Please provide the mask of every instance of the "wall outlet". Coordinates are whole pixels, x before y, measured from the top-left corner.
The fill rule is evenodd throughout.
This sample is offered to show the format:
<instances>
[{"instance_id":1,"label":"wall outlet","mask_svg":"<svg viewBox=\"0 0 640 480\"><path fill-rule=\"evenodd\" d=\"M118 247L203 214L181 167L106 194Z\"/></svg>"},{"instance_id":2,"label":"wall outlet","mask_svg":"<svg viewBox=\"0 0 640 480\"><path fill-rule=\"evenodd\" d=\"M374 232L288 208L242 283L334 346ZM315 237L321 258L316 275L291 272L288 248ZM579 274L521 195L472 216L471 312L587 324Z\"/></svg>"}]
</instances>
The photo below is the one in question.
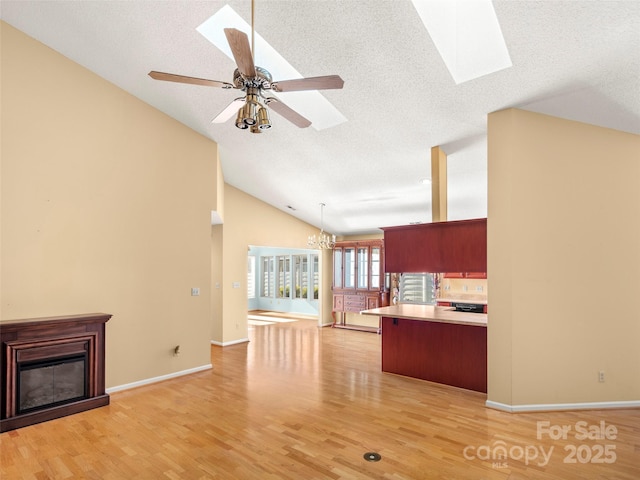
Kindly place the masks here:
<instances>
[{"instance_id":1,"label":"wall outlet","mask_svg":"<svg viewBox=\"0 0 640 480\"><path fill-rule=\"evenodd\" d=\"M476 285L476 290L477 292L481 292L483 291L483 287L479 285L477 287Z\"/></svg>"},{"instance_id":2,"label":"wall outlet","mask_svg":"<svg viewBox=\"0 0 640 480\"><path fill-rule=\"evenodd\" d=\"M602 383L605 382L605 373L604 371L600 371L598 374L598 381Z\"/></svg>"},{"instance_id":3,"label":"wall outlet","mask_svg":"<svg viewBox=\"0 0 640 480\"><path fill-rule=\"evenodd\" d=\"M468 291L468 287L467 285L463 285L463 291L466 292Z\"/></svg>"}]
</instances>

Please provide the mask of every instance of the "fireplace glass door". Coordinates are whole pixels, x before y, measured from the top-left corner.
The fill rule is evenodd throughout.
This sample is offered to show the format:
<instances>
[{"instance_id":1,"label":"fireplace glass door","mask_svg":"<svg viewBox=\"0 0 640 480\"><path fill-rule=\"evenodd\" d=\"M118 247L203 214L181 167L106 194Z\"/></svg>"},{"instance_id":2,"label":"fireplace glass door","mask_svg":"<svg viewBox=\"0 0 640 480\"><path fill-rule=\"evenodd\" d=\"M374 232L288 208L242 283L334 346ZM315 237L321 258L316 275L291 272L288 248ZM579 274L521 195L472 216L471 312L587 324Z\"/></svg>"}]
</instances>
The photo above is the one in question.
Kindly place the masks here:
<instances>
[{"instance_id":1,"label":"fireplace glass door","mask_svg":"<svg viewBox=\"0 0 640 480\"><path fill-rule=\"evenodd\" d=\"M18 402L18 414L67 403L87 397L87 386L86 355L79 355L60 359L18 364L18 380L17 384Z\"/></svg>"}]
</instances>

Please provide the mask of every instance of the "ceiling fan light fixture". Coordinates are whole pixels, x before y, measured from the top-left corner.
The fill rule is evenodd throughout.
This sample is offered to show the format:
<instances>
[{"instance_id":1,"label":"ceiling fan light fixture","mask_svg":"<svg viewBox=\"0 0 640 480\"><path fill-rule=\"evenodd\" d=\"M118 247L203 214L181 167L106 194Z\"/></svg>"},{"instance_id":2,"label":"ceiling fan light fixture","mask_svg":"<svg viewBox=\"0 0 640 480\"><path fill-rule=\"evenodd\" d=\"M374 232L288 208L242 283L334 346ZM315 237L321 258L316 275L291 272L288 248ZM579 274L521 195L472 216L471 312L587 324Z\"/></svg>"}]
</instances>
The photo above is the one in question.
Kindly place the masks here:
<instances>
[{"instance_id":1,"label":"ceiling fan light fixture","mask_svg":"<svg viewBox=\"0 0 640 480\"><path fill-rule=\"evenodd\" d=\"M253 133L262 133L261 128L256 125L252 125L250 128L250 132Z\"/></svg>"},{"instance_id":2,"label":"ceiling fan light fixture","mask_svg":"<svg viewBox=\"0 0 640 480\"><path fill-rule=\"evenodd\" d=\"M240 129L246 129L250 126L249 125L245 123L243 114L244 106L238 110L237 118L236 116L235 126Z\"/></svg>"},{"instance_id":3,"label":"ceiling fan light fixture","mask_svg":"<svg viewBox=\"0 0 640 480\"><path fill-rule=\"evenodd\" d=\"M258 124L259 128L263 130L271 128L271 124L267 108L263 107L259 107L257 116L258 120Z\"/></svg>"},{"instance_id":4,"label":"ceiling fan light fixture","mask_svg":"<svg viewBox=\"0 0 640 480\"><path fill-rule=\"evenodd\" d=\"M242 119L245 124L249 126L255 125L257 123L256 116L256 107L254 102L248 101L241 109L242 115Z\"/></svg>"}]
</instances>

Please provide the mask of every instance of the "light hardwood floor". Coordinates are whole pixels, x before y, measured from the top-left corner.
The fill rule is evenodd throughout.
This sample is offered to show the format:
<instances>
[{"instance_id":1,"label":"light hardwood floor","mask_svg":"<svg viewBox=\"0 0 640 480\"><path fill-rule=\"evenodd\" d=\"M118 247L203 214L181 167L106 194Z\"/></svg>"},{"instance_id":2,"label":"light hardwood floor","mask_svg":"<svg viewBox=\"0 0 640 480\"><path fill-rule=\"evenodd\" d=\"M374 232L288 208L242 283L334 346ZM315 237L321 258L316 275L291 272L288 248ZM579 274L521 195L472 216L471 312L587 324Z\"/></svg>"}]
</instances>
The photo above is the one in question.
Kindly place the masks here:
<instances>
[{"instance_id":1,"label":"light hardwood floor","mask_svg":"<svg viewBox=\"0 0 640 480\"><path fill-rule=\"evenodd\" d=\"M636 480L640 477L640 410L618 410L509 414L484 407L485 395L380 372L380 336L370 333L318 327L312 320L251 326L250 343L226 347L212 347L212 370L110 395L112 405L0 435L0 479L82 479L393 479L613 479ZM596 429L602 422L618 431L614 439L575 439L577 421ZM571 425L566 441L538 435L538 422L548 422L548 428ZM367 451L380 453L382 460L372 463L362 457ZM508 459L490 458L503 447Z\"/></svg>"}]
</instances>

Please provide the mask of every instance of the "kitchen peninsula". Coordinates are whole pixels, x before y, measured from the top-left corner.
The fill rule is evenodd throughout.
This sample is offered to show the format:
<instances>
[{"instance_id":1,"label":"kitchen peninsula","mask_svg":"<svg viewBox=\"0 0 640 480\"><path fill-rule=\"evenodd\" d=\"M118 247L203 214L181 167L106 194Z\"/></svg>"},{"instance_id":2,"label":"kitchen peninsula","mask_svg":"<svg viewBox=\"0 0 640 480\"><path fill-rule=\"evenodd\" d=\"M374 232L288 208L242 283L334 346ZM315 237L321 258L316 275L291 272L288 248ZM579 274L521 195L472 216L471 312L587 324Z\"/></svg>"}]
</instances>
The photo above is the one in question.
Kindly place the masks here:
<instances>
[{"instance_id":1,"label":"kitchen peninsula","mask_svg":"<svg viewBox=\"0 0 640 480\"><path fill-rule=\"evenodd\" d=\"M487 393L487 314L457 312L450 307L442 307L429 305L400 304L362 311L361 314L382 316L382 371L388 372L454 386L484 393Z\"/></svg>"},{"instance_id":2,"label":"kitchen peninsula","mask_svg":"<svg viewBox=\"0 0 640 480\"><path fill-rule=\"evenodd\" d=\"M360 313L379 316L382 320L382 371L388 372L487 393L487 314L460 312L449 306L422 305L400 301L397 305L366 310ZM417 272L484 272L479 276L486 279L487 263L487 220L476 219L382 228L386 250L385 271L397 274ZM476 274L462 273L462 278L477 278Z\"/></svg>"}]
</instances>

